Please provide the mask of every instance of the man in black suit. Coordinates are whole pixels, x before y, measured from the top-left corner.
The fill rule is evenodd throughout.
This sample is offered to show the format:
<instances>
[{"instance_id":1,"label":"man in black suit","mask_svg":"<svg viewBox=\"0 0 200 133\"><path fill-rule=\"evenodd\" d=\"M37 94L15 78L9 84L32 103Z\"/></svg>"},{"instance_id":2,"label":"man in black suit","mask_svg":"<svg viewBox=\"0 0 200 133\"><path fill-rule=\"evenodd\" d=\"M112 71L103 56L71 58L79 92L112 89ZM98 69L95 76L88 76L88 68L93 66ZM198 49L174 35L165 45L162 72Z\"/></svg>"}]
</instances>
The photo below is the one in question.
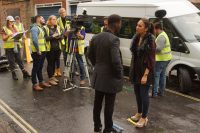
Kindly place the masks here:
<instances>
[{"instance_id":1,"label":"man in black suit","mask_svg":"<svg viewBox=\"0 0 200 133\"><path fill-rule=\"evenodd\" d=\"M104 133L116 133L116 131L113 127L113 122L112 117L114 109L114 105L116 96L116 93L120 92L122 90L123 82L123 70L121 54L119 47L120 45L120 41L118 37L116 35L119 31L121 27L121 17L115 14L108 17L108 30L105 32L100 33L93 37L90 43L90 46L88 55L90 60L94 66L94 71L93 75L92 86L95 90L95 96L93 113L94 125L94 132L98 133L101 132L102 128L101 120L100 116L102 107L102 103L104 96L105 98L105 107L104 112L105 128L103 132Z\"/></svg>"}]
</instances>

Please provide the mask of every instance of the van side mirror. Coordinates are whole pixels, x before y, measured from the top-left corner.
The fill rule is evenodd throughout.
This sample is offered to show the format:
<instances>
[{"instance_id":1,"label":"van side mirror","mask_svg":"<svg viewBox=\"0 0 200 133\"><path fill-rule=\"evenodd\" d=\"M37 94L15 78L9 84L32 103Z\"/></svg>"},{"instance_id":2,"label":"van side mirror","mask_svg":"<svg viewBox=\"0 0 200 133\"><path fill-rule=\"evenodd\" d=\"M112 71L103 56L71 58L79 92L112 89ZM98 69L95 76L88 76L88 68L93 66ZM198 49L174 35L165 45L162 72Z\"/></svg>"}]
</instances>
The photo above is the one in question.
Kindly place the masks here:
<instances>
[{"instance_id":1,"label":"van side mirror","mask_svg":"<svg viewBox=\"0 0 200 133\"><path fill-rule=\"evenodd\" d=\"M185 53L189 53L189 51L185 44L183 40L178 37L173 37L172 48L173 52L174 51Z\"/></svg>"}]
</instances>

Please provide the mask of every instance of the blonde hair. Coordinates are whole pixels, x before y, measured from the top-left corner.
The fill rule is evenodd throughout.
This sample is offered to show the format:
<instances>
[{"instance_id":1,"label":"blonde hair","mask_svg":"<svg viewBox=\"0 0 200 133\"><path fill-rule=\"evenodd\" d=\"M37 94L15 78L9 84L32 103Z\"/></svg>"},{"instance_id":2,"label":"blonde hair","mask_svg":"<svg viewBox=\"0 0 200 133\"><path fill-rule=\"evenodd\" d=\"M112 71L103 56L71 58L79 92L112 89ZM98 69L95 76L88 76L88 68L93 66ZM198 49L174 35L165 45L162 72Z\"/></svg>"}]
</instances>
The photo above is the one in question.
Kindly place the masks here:
<instances>
[{"instance_id":1,"label":"blonde hair","mask_svg":"<svg viewBox=\"0 0 200 133\"><path fill-rule=\"evenodd\" d=\"M56 20L58 18L54 15L53 15L49 16L49 17L47 21L47 25L51 25L51 22L50 22L55 16Z\"/></svg>"}]
</instances>

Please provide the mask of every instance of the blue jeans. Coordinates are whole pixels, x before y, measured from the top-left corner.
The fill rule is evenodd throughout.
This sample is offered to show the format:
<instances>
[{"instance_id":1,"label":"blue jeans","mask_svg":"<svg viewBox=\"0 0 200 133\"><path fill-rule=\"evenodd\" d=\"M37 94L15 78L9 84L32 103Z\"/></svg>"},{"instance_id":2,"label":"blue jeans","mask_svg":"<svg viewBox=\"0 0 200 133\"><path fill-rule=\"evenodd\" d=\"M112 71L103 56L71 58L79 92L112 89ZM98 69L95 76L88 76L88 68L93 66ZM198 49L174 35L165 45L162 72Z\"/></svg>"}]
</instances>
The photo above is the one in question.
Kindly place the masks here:
<instances>
[{"instance_id":1,"label":"blue jeans","mask_svg":"<svg viewBox=\"0 0 200 133\"><path fill-rule=\"evenodd\" d=\"M155 79L154 84L153 95L156 96L158 95L158 91L162 96L164 93L164 92L166 85L166 74L165 76L166 69L170 61L158 61L155 63L154 72L154 81Z\"/></svg>"},{"instance_id":2,"label":"blue jeans","mask_svg":"<svg viewBox=\"0 0 200 133\"><path fill-rule=\"evenodd\" d=\"M76 58L79 66L80 72L80 79L83 80L85 79L85 72L84 65L82 57L83 56L77 53L76 54Z\"/></svg>"}]
</instances>

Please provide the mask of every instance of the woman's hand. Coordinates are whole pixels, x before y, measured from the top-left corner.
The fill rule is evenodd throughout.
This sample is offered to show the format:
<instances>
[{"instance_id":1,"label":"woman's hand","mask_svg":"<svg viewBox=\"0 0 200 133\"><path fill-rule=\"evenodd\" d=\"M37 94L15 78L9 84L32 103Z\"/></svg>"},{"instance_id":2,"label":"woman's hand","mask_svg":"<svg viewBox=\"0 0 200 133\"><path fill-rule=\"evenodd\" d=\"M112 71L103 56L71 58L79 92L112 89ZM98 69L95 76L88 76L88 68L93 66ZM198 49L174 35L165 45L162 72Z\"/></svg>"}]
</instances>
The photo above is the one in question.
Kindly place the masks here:
<instances>
[{"instance_id":1,"label":"woman's hand","mask_svg":"<svg viewBox=\"0 0 200 133\"><path fill-rule=\"evenodd\" d=\"M145 75L144 75L141 80L141 84L144 85L147 83L147 77L149 76Z\"/></svg>"}]
</instances>

